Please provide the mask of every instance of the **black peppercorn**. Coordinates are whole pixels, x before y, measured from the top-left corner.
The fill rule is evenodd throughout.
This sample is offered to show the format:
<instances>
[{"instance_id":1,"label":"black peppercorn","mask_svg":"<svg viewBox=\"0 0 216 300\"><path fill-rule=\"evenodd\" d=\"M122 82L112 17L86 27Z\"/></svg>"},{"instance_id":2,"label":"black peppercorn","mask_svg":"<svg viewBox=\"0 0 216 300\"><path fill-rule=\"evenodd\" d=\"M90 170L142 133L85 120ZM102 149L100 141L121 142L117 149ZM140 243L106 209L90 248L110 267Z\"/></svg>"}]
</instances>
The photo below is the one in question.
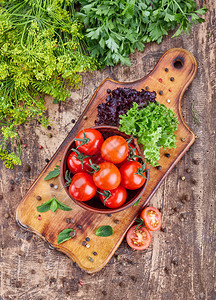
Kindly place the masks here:
<instances>
[{"instance_id":1,"label":"black peppercorn","mask_svg":"<svg viewBox=\"0 0 216 300\"><path fill-rule=\"evenodd\" d=\"M199 165L199 164L198 160L194 159L193 158L193 162L195 165Z\"/></svg>"},{"instance_id":2,"label":"black peppercorn","mask_svg":"<svg viewBox=\"0 0 216 300\"><path fill-rule=\"evenodd\" d=\"M111 90L109 89L107 89L107 93L110 94L111 92Z\"/></svg>"},{"instance_id":3,"label":"black peppercorn","mask_svg":"<svg viewBox=\"0 0 216 300\"><path fill-rule=\"evenodd\" d=\"M162 169L162 166L157 166L157 169L160 170Z\"/></svg>"},{"instance_id":4,"label":"black peppercorn","mask_svg":"<svg viewBox=\"0 0 216 300\"><path fill-rule=\"evenodd\" d=\"M10 184L14 184L14 180L12 178L10 181Z\"/></svg>"},{"instance_id":5,"label":"black peppercorn","mask_svg":"<svg viewBox=\"0 0 216 300\"><path fill-rule=\"evenodd\" d=\"M108 217L111 217L113 215L111 214L107 214Z\"/></svg>"},{"instance_id":6,"label":"black peppercorn","mask_svg":"<svg viewBox=\"0 0 216 300\"><path fill-rule=\"evenodd\" d=\"M97 254L97 252L93 252L93 255L96 256Z\"/></svg>"},{"instance_id":7,"label":"black peppercorn","mask_svg":"<svg viewBox=\"0 0 216 300\"><path fill-rule=\"evenodd\" d=\"M72 118L71 123L75 123L75 119L73 119Z\"/></svg>"},{"instance_id":8,"label":"black peppercorn","mask_svg":"<svg viewBox=\"0 0 216 300\"><path fill-rule=\"evenodd\" d=\"M54 184L52 183L51 182L50 187L54 187Z\"/></svg>"},{"instance_id":9,"label":"black peppercorn","mask_svg":"<svg viewBox=\"0 0 216 300\"><path fill-rule=\"evenodd\" d=\"M174 81L174 77L172 77L171 76L170 81Z\"/></svg>"},{"instance_id":10,"label":"black peppercorn","mask_svg":"<svg viewBox=\"0 0 216 300\"><path fill-rule=\"evenodd\" d=\"M87 243L85 242L87 241L83 241L82 244L84 246L86 246Z\"/></svg>"},{"instance_id":11,"label":"black peppercorn","mask_svg":"<svg viewBox=\"0 0 216 300\"><path fill-rule=\"evenodd\" d=\"M159 91L159 95L162 95L163 93L163 91Z\"/></svg>"},{"instance_id":12,"label":"black peppercorn","mask_svg":"<svg viewBox=\"0 0 216 300\"><path fill-rule=\"evenodd\" d=\"M41 196L37 196L36 199L39 201L42 199Z\"/></svg>"},{"instance_id":13,"label":"black peppercorn","mask_svg":"<svg viewBox=\"0 0 216 300\"><path fill-rule=\"evenodd\" d=\"M171 154L167 153L164 155L168 158L171 156L169 155Z\"/></svg>"},{"instance_id":14,"label":"black peppercorn","mask_svg":"<svg viewBox=\"0 0 216 300\"><path fill-rule=\"evenodd\" d=\"M165 72L168 72L168 68L165 68Z\"/></svg>"},{"instance_id":15,"label":"black peppercorn","mask_svg":"<svg viewBox=\"0 0 216 300\"><path fill-rule=\"evenodd\" d=\"M80 229L82 229L82 225L78 225L76 226Z\"/></svg>"},{"instance_id":16,"label":"black peppercorn","mask_svg":"<svg viewBox=\"0 0 216 300\"><path fill-rule=\"evenodd\" d=\"M64 221L66 221L66 223L70 223L70 219L68 218Z\"/></svg>"},{"instance_id":17,"label":"black peppercorn","mask_svg":"<svg viewBox=\"0 0 216 300\"><path fill-rule=\"evenodd\" d=\"M50 125L46 127L48 128L46 129L51 130L51 126Z\"/></svg>"},{"instance_id":18,"label":"black peppercorn","mask_svg":"<svg viewBox=\"0 0 216 300\"><path fill-rule=\"evenodd\" d=\"M49 163L50 160L47 158L45 160L46 163Z\"/></svg>"},{"instance_id":19,"label":"black peppercorn","mask_svg":"<svg viewBox=\"0 0 216 300\"><path fill-rule=\"evenodd\" d=\"M147 86L144 88L147 90L149 90L149 87Z\"/></svg>"},{"instance_id":20,"label":"black peppercorn","mask_svg":"<svg viewBox=\"0 0 216 300\"><path fill-rule=\"evenodd\" d=\"M90 241L90 238L88 237L87 236L85 240L87 241Z\"/></svg>"}]
</instances>

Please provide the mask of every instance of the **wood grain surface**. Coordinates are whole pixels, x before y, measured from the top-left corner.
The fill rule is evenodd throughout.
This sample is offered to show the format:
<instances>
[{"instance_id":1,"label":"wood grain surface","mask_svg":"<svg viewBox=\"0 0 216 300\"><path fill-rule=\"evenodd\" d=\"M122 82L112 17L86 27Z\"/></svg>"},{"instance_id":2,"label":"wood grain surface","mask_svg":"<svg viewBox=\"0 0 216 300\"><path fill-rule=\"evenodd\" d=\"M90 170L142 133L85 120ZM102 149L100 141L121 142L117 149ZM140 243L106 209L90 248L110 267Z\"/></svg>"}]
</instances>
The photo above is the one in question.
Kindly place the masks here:
<instances>
[{"instance_id":1,"label":"wood grain surface","mask_svg":"<svg viewBox=\"0 0 216 300\"><path fill-rule=\"evenodd\" d=\"M207 22L194 28L191 34L177 39L171 39L172 32L163 41L160 45L153 44L147 45L144 52L131 54L132 64L131 68L118 66L87 74L83 78L83 84L79 91L71 91L71 97L64 103L53 105L51 99L47 96L48 115L52 121L52 131L43 128L35 121L28 125L20 127L20 135L27 148L22 149L23 167L17 167L13 170L6 170L1 164L1 192L3 196L1 200L1 238L1 262L0 299L38 300L51 299L82 299L86 300L97 299L151 299L205 299L216 300L215 271L216 246L215 231L215 97L215 34L216 30L215 15L216 6L215 1L211 0L207 2L209 10L205 18ZM88 274L72 263L68 257L58 251L52 250L38 237L21 229L16 223L15 216L15 210L20 200L45 166L45 158L51 158L65 137L73 127L72 119L78 119L98 85L107 77L123 82L136 80L151 71L157 61L166 50L175 47L182 47L193 53L198 63L198 71L196 77L184 95L182 103L183 116L186 122L198 137L191 148L165 180L152 199L151 204L162 209L164 231L154 233L152 244L148 250L143 252L134 252L129 248L124 240L111 260L100 272L91 275ZM194 122L193 114L197 112L200 122L199 126ZM203 5L205 1L197 1L198 5ZM52 133L53 137L48 139L48 133ZM182 181L180 176L185 176L186 180ZM43 145L43 149L38 149L39 145ZM11 178L16 183L10 184Z\"/></svg>"},{"instance_id":2,"label":"wood grain surface","mask_svg":"<svg viewBox=\"0 0 216 300\"><path fill-rule=\"evenodd\" d=\"M19 224L23 227L38 234L49 242L52 247L63 252L73 259L82 269L90 273L96 272L106 265L120 244L126 232L138 214L140 210L151 198L171 170L194 142L195 136L184 122L182 115L180 106L183 94L186 89L195 77L197 70L197 64L193 55L184 49L176 48L168 50L164 53L151 73L141 79L131 83L121 83L107 78L98 88L74 127L56 152L47 166L39 176L25 195L17 209L16 218ZM118 87L125 87L134 88L140 90L146 86L151 90L155 90L157 94L157 101L164 104L168 107L172 108L179 121L178 128L176 132L176 148L171 150L165 149L161 151L161 156L160 163L162 170L155 168L150 168L150 179L148 182L147 187L138 205L114 214L109 217L103 214L93 213L79 206L68 197L59 177L48 181L43 180L47 175L59 162L63 163L63 155L70 145L73 139L80 130L93 126L97 116L97 105L105 101L108 88L112 90ZM54 213L50 211L38 214L36 207L53 198L54 194L60 202L62 202L71 207L72 211L67 212L58 210ZM67 228L73 228L76 232L76 237L58 245L57 241L58 233ZM104 225L108 225L112 226L114 232L112 236L104 238L95 236L95 232L97 228ZM88 244L91 248L86 248L81 244L87 237L91 238ZM73 218L74 224L66 223L66 218ZM50 183L59 186L57 190L50 186ZM39 195L43 199L39 202L36 198ZM167 151L170 155L169 159L164 155ZM178 61L180 68L175 68ZM115 224L115 220L119 220L119 224ZM97 256L92 255L96 250ZM168 67L168 72L164 70ZM82 229L77 228L81 225Z\"/></svg>"}]
</instances>

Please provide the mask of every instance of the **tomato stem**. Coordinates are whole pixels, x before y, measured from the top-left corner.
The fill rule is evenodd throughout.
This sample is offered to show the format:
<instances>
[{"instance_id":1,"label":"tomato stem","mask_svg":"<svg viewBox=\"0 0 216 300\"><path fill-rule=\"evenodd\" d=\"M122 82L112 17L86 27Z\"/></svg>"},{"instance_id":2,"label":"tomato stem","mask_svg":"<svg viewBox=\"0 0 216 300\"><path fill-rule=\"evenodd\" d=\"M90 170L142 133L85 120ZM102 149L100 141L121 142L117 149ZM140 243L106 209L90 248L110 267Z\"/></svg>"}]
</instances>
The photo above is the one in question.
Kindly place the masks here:
<instances>
[{"instance_id":1,"label":"tomato stem","mask_svg":"<svg viewBox=\"0 0 216 300\"><path fill-rule=\"evenodd\" d=\"M77 154L77 156L73 155L73 156L81 162L82 166L83 169L83 161L85 158L92 157L89 155L85 155L77 150L77 149L72 148L71 150Z\"/></svg>"},{"instance_id":2,"label":"tomato stem","mask_svg":"<svg viewBox=\"0 0 216 300\"><path fill-rule=\"evenodd\" d=\"M141 166L135 174L137 174L147 179L147 177L142 174L146 172L150 169L145 169L146 165L146 161L145 159L143 166L142 164L142 168Z\"/></svg>"},{"instance_id":3,"label":"tomato stem","mask_svg":"<svg viewBox=\"0 0 216 300\"><path fill-rule=\"evenodd\" d=\"M81 144L76 147L78 148L83 145L87 144L90 140L91 139L87 138L85 133L83 129L83 134L84 138L83 139L77 138L74 139L74 141L81 141Z\"/></svg>"},{"instance_id":4,"label":"tomato stem","mask_svg":"<svg viewBox=\"0 0 216 300\"><path fill-rule=\"evenodd\" d=\"M91 159L89 160L90 164L89 166L93 169L91 172L92 173L98 172L100 169L99 165L92 163Z\"/></svg>"},{"instance_id":5,"label":"tomato stem","mask_svg":"<svg viewBox=\"0 0 216 300\"><path fill-rule=\"evenodd\" d=\"M105 196L104 202L104 206L106 201L109 197L110 199L111 193L109 190L103 190L103 192L99 192L99 191L97 192L103 196Z\"/></svg>"}]
</instances>

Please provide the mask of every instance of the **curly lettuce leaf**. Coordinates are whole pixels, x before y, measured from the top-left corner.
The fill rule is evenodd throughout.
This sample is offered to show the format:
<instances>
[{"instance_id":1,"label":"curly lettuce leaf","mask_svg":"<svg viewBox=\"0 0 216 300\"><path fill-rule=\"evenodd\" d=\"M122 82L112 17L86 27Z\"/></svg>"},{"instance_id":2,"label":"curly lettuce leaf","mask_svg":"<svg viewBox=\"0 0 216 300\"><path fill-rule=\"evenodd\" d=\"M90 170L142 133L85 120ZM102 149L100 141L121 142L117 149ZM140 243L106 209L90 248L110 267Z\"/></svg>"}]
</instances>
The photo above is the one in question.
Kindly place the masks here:
<instances>
[{"instance_id":1,"label":"curly lettuce leaf","mask_svg":"<svg viewBox=\"0 0 216 300\"><path fill-rule=\"evenodd\" d=\"M145 108L140 110L137 103L134 103L132 108L125 114L120 116L120 125L119 130L129 135L134 135L137 139L137 143L144 145L144 155L148 163L153 166L158 165L157 161L160 159L160 148L176 148L176 141L174 132L176 131L179 122L173 111L162 104L158 104L151 103Z\"/></svg>"}]
</instances>

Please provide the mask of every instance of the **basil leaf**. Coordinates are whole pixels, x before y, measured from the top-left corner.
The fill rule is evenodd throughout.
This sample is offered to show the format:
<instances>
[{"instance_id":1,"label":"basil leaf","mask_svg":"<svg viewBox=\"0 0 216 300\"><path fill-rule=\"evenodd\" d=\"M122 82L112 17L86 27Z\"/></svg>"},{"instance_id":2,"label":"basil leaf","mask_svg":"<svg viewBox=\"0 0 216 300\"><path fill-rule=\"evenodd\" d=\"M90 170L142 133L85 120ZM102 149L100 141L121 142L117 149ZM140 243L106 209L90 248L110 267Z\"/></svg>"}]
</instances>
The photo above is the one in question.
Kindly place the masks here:
<instances>
[{"instance_id":1,"label":"basil leaf","mask_svg":"<svg viewBox=\"0 0 216 300\"><path fill-rule=\"evenodd\" d=\"M58 206L58 204L55 198L54 199L53 197L52 202L50 206L50 210L53 212L55 212L57 210Z\"/></svg>"},{"instance_id":2,"label":"basil leaf","mask_svg":"<svg viewBox=\"0 0 216 300\"><path fill-rule=\"evenodd\" d=\"M56 199L57 204L59 209L63 210L64 211L68 211L72 210L72 208L68 206Z\"/></svg>"},{"instance_id":3,"label":"basil leaf","mask_svg":"<svg viewBox=\"0 0 216 300\"><path fill-rule=\"evenodd\" d=\"M53 171L50 171L46 177L45 176L44 180L46 180L46 181L56 177L60 175L60 166L58 165L57 164Z\"/></svg>"},{"instance_id":4,"label":"basil leaf","mask_svg":"<svg viewBox=\"0 0 216 300\"><path fill-rule=\"evenodd\" d=\"M70 235L71 232L76 230L69 228L68 229L64 229L64 230L60 232L57 238L57 243L59 244L64 242L72 238Z\"/></svg>"},{"instance_id":5,"label":"basil leaf","mask_svg":"<svg viewBox=\"0 0 216 300\"><path fill-rule=\"evenodd\" d=\"M105 237L111 236L113 234L113 230L111 226L107 225L99 227L96 231L96 235L98 236Z\"/></svg>"},{"instance_id":6,"label":"basil leaf","mask_svg":"<svg viewBox=\"0 0 216 300\"><path fill-rule=\"evenodd\" d=\"M41 205L39 206L37 206L37 211L40 212L47 212L50 208L51 204L53 200L52 198L51 200L49 200Z\"/></svg>"},{"instance_id":7,"label":"basil leaf","mask_svg":"<svg viewBox=\"0 0 216 300\"><path fill-rule=\"evenodd\" d=\"M133 205L133 206L137 206L139 203L141 199L140 197Z\"/></svg>"}]
</instances>

